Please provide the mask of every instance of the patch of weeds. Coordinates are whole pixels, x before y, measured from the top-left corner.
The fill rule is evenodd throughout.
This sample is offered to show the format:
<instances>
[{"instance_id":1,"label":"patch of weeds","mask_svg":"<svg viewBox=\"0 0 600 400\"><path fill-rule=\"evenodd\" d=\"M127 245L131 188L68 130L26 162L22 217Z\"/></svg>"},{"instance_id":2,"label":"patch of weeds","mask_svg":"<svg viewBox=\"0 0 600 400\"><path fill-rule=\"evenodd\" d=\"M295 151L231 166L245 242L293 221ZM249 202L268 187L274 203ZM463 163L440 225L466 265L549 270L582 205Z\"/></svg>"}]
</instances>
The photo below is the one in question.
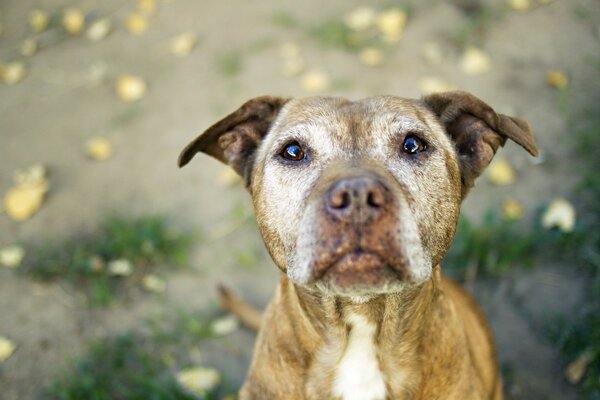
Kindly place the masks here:
<instances>
[{"instance_id":1,"label":"patch of weeds","mask_svg":"<svg viewBox=\"0 0 600 400\"><path fill-rule=\"evenodd\" d=\"M242 69L243 61L241 52L233 50L229 52L218 55L216 59L216 66L221 74L227 77L232 77L236 76L240 73Z\"/></svg>"},{"instance_id":2,"label":"patch of weeds","mask_svg":"<svg viewBox=\"0 0 600 400\"><path fill-rule=\"evenodd\" d=\"M219 316L220 312L215 308L204 311L196 312L190 312L179 309L172 314L169 314L166 319L151 319L146 322L153 338L162 343L175 343L187 345L192 345L200 340L215 337L212 327L212 322Z\"/></svg>"},{"instance_id":3,"label":"patch of weeds","mask_svg":"<svg viewBox=\"0 0 600 400\"><path fill-rule=\"evenodd\" d=\"M125 285L139 282L144 275L150 272L159 265L170 265L181 266L185 265L192 240L191 235L179 233L170 228L164 218L155 216L148 216L137 219L118 217L110 217L97 232L78 236L57 244L47 244L27 252L32 255L26 259L23 268L24 272L42 280L65 280L74 286L83 289L92 305L108 305Z\"/></svg>"},{"instance_id":4,"label":"patch of weeds","mask_svg":"<svg viewBox=\"0 0 600 400\"><path fill-rule=\"evenodd\" d=\"M49 388L47 398L54 400L71 400L80 399L103 400L144 400L148 399L161 400L192 400L221 398L222 390L218 388L201 396L192 395L179 385L173 373L173 368L184 364L189 361L173 359L163 347L139 334L127 334L96 341L90 347L89 352L64 371Z\"/></svg>"},{"instance_id":5,"label":"patch of weeds","mask_svg":"<svg viewBox=\"0 0 600 400\"><path fill-rule=\"evenodd\" d=\"M120 112L113 117L110 124L112 128L116 128L123 127L130 124L132 122L141 114L141 110L139 106L136 105L128 108L121 112Z\"/></svg>"},{"instance_id":6,"label":"patch of weeds","mask_svg":"<svg viewBox=\"0 0 600 400\"><path fill-rule=\"evenodd\" d=\"M297 19L292 15L287 12L282 10L274 13L270 17L270 21L275 25L284 28L290 29L298 27L299 23Z\"/></svg>"},{"instance_id":7,"label":"patch of weeds","mask_svg":"<svg viewBox=\"0 0 600 400\"><path fill-rule=\"evenodd\" d=\"M344 22L339 19L331 19L319 24L308 30L309 35L318 42L324 46L344 49L346 50L357 51L366 46L379 44L377 35L372 32L365 34L354 31L347 26Z\"/></svg>"},{"instance_id":8,"label":"patch of weeds","mask_svg":"<svg viewBox=\"0 0 600 400\"><path fill-rule=\"evenodd\" d=\"M454 39L461 48L469 44L475 44L481 41L485 36L492 22L502 17L505 13L505 9L496 7L480 5L466 13L466 21L458 30L454 36Z\"/></svg>"}]
</instances>

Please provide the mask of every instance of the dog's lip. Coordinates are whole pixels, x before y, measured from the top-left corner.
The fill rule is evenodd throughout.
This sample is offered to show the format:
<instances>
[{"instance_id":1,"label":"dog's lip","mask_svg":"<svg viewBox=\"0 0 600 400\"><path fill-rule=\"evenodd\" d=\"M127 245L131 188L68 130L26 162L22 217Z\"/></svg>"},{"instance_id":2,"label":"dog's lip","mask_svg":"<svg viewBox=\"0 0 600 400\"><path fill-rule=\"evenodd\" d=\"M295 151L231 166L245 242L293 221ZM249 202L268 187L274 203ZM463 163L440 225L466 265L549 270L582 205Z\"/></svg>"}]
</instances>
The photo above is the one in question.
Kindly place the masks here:
<instances>
[{"instance_id":1,"label":"dog's lip","mask_svg":"<svg viewBox=\"0 0 600 400\"><path fill-rule=\"evenodd\" d=\"M321 279L329 272L333 270L342 263L352 257L358 257L364 259L374 258L378 264L377 269L381 268L386 269L393 270L400 278L400 275L397 270L390 265L385 261L385 257L377 252L359 247L348 251L344 252L337 257L324 268L321 269L319 275L314 278L317 279Z\"/></svg>"}]
</instances>

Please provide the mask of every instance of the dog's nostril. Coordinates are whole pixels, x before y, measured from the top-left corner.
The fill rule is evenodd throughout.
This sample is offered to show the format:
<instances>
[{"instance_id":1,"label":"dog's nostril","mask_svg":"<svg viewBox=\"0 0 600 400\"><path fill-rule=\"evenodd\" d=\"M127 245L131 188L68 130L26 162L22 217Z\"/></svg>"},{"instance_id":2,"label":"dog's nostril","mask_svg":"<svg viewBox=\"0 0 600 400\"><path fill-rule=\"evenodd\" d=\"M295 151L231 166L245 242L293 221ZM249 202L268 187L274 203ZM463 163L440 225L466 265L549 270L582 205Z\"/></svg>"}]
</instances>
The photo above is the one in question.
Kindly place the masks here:
<instances>
[{"instance_id":1,"label":"dog's nostril","mask_svg":"<svg viewBox=\"0 0 600 400\"><path fill-rule=\"evenodd\" d=\"M373 190L368 192L367 199L367 204L372 207L377 208L378 208L384 205L385 201L383 192L382 192L378 190Z\"/></svg>"},{"instance_id":2,"label":"dog's nostril","mask_svg":"<svg viewBox=\"0 0 600 400\"><path fill-rule=\"evenodd\" d=\"M330 198L329 204L331 208L338 209L342 209L347 208L350 204L350 196L348 192L346 191L338 191L334 193L333 193L331 197Z\"/></svg>"}]
</instances>

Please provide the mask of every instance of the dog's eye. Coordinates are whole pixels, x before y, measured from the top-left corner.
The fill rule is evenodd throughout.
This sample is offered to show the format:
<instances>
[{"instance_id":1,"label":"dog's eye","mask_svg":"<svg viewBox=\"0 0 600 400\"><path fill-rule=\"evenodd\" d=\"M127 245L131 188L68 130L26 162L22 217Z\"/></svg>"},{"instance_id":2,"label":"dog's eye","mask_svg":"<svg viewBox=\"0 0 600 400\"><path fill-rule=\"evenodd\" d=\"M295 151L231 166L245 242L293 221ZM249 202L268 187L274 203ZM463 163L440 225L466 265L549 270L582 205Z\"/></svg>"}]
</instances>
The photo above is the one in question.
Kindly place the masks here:
<instances>
[{"instance_id":1,"label":"dog's eye","mask_svg":"<svg viewBox=\"0 0 600 400\"><path fill-rule=\"evenodd\" d=\"M405 138L402 149L405 153L410 154L417 154L427 149L427 145L422 140L417 137L413 135L410 135Z\"/></svg>"},{"instance_id":2,"label":"dog's eye","mask_svg":"<svg viewBox=\"0 0 600 400\"><path fill-rule=\"evenodd\" d=\"M305 159L305 153L304 151L298 142L294 141L286 145L281 152L280 155L282 158L292 161L300 161Z\"/></svg>"}]
</instances>

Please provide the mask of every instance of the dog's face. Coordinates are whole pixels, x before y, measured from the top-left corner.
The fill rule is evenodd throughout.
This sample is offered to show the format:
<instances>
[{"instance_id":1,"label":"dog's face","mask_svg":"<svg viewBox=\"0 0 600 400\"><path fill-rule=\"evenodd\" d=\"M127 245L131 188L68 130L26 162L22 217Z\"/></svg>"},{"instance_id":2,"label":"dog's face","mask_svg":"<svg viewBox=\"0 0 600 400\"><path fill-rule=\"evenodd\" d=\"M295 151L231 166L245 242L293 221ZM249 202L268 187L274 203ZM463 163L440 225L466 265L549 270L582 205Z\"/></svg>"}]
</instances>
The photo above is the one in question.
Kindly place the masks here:
<instances>
[{"instance_id":1,"label":"dog's face","mask_svg":"<svg viewBox=\"0 0 600 400\"><path fill-rule=\"evenodd\" d=\"M509 137L535 154L535 145L525 122L496 114L480 100L461 92L430 96L420 101L389 96L370 98L354 102L339 98L317 97L289 101L271 97L255 99L212 127L187 147L179 162L184 165L198 151L204 151L233 166L245 179L252 196L259 226L267 247L276 264L298 285L332 294L359 296L397 292L406 287L424 283L449 248L457 224L460 203L475 179L489 162L497 148Z\"/></svg>"}]
</instances>

